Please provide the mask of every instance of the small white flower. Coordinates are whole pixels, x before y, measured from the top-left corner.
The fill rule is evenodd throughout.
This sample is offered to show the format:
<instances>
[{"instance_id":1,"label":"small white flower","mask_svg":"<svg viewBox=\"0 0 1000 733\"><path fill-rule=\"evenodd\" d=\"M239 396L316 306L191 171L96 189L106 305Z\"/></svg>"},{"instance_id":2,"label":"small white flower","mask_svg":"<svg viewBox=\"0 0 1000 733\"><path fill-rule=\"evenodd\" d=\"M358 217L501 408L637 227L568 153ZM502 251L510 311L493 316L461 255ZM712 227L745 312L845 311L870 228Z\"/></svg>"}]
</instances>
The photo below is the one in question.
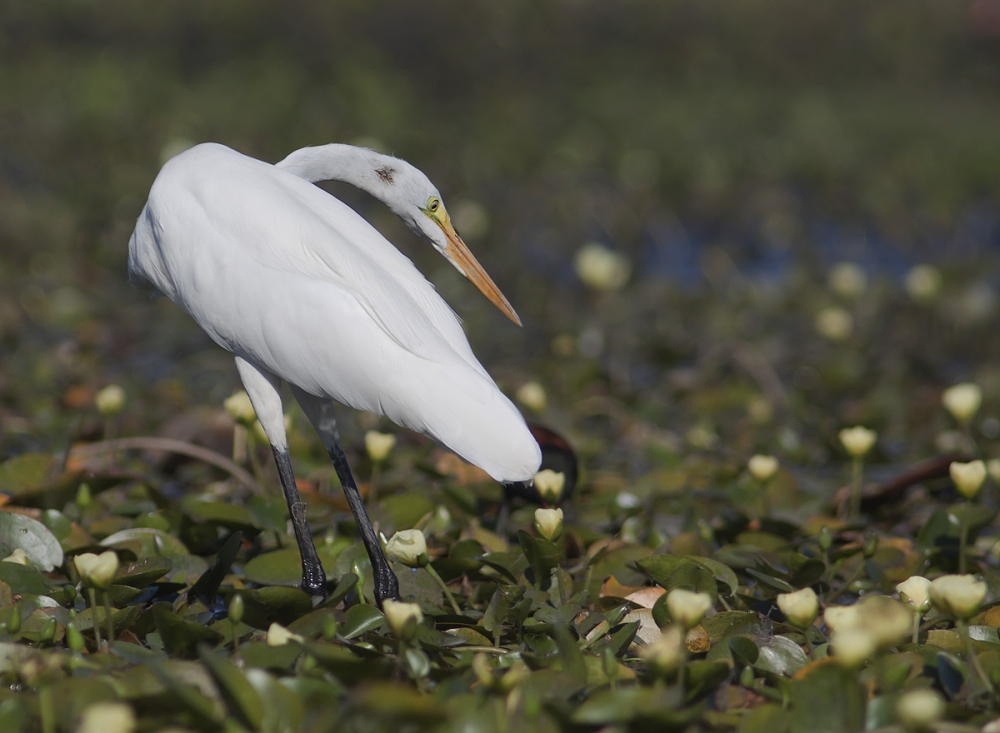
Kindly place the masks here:
<instances>
[{"instance_id":1,"label":"small white flower","mask_svg":"<svg viewBox=\"0 0 1000 733\"><path fill-rule=\"evenodd\" d=\"M256 414L248 395L245 391L241 390L232 395L224 401L223 406L225 410L233 420L245 426L250 426L256 419Z\"/></svg>"},{"instance_id":2,"label":"small white flower","mask_svg":"<svg viewBox=\"0 0 1000 733\"><path fill-rule=\"evenodd\" d=\"M832 606L824 610L824 621L831 631L840 631L857 627L860 623L860 615L856 605L849 606Z\"/></svg>"},{"instance_id":3,"label":"small white flower","mask_svg":"<svg viewBox=\"0 0 1000 733\"><path fill-rule=\"evenodd\" d=\"M976 460L968 463L952 462L949 467L951 477L957 489L965 498L970 500L974 498L981 488L987 475L986 464L981 460Z\"/></svg>"},{"instance_id":4,"label":"small white flower","mask_svg":"<svg viewBox=\"0 0 1000 733\"><path fill-rule=\"evenodd\" d=\"M843 446L852 457L857 458L862 457L868 453L874 445L877 439L877 433L862 426L856 426L852 428L847 428L840 430L838 436Z\"/></svg>"},{"instance_id":5,"label":"small white flower","mask_svg":"<svg viewBox=\"0 0 1000 733\"><path fill-rule=\"evenodd\" d=\"M891 647L901 642L912 630L912 613L901 603L887 596L876 595L867 597L856 605L860 616L860 626L871 636L878 647Z\"/></svg>"},{"instance_id":6,"label":"small white flower","mask_svg":"<svg viewBox=\"0 0 1000 733\"><path fill-rule=\"evenodd\" d=\"M269 627L267 631L266 642L269 647L277 647L286 645L291 641L301 642L305 640L301 635L295 634L285 627L274 621Z\"/></svg>"},{"instance_id":7,"label":"small white flower","mask_svg":"<svg viewBox=\"0 0 1000 733\"><path fill-rule=\"evenodd\" d=\"M536 474L534 478L534 486L545 503L555 503L561 498L565 483L565 474L562 472L557 472L550 469L543 469Z\"/></svg>"},{"instance_id":8,"label":"small white flower","mask_svg":"<svg viewBox=\"0 0 1000 733\"><path fill-rule=\"evenodd\" d=\"M16 548L11 554L2 560L4 562L9 562L24 565L30 565L30 562L24 550L20 548Z\"/></svg>"},{"instance_id":9,"label":"small white flower","mask_svg":"<svg viewBox=\"0 0 1000 733\"><path fill-rule=\"evenodd\" d=\"M675 588L668 593L666 603L671 620L686 629L690 629L699 624L708 610L713 606L710 594L699 592L694 592L679 588Z\"/></svg>"},{"instance_id":10,"label":"small white flower","mask_svg":"<svg viewBox=\"0 0 1000 733\"><path fill-rule=\"evenodd\" d=\"M896 585L896 589L899 594L902 601L909 604L914 608L915 612L921 615L930 608L930 591L931 581L922 576L911 576L910 578Z\"/></svg>"},{"instance_id":11,"label":"small white flower","mask_svg":"<svg viewBox=\"0 0 1000 733\"><path fill-rule=\"evenodd\" d=\"M968 619L976 613L985 596L987 589L986 583L977 580L971 575L946 575L932 581L929 594L932 604L941 612L950 614L962 620Z\"/></svg>"},{"instance_id":12,"label":"small white flower","mask_svg":"<svg viewBox=\"0 0 1000 733\"><path fill-rule=\"evenodd\" d=\"M666 629L650 645L639 648L639 655L655 673L662 675L679 667L686 657L685 638L684 631L678 625L672 625Z\"/></svg>"},{"instance_id":13,"label":"small white flower","mask_svg":"<svg viewBox=\"0 0 1000 733\"><path fill-rule=\"evenodd\" d=\"M99 555L91 553L82 553L74 557L74 562L76 569L85 585L104 590L109 587L119 567L119 560L116 552L108 550Z\"/></svg>"},{"instance_id":14,"label":"small white flower","mask_svg":"<svg viewBox=\"0 0 1000 733\"><path fill-rule=\"evenodd\" d=\"M562 509L555 509L537 508L534 514L534 524L535 528L542 537L550 541L557 539L562 532L563 526L563 513Z\"/></svg>"},{"instance_id":15,"label":"small white flower","mask_svg":"<svg viewBox=\"0 0 1000 733\"><path fill-rule=\"evenodd\" d=\"M374 430L370 430L365 433L364 439L366 451L373 462L380 462L385 460L395 445L397 440L396 436L392 434L382 433Z\"/></svg>"},{"instance_id":16,"label":"small white flower","mask_svg":"<svg viewBox=\"0 0 1000 733\"><path fill-rule=\"evenodd\" d=\"M385 551L387 558L401 563L410 567L425 567L429 561L425 536L420 529L410 529L398 531L386 542Z\"/></svg>"},{"instance_id":17,"label":"small white flower","mask_svg":"<svg viewBox=\"0 0 1000 733\"><path fill-rule=\"evenodd\" d=\"M853 331L853 318L849 312L838 306L831 306L823 309L816 316L815 325L817 332L826 339L837 342L847 339Z\"/></svg>"},{"instance_id":18,"label":"small white flower","mask_svg":"<svg viewBox=\"0 0 1000 733\"><path fill-rule=\"evenodd\" d=\"M83 712L79 725L76 729L76 733L132 733L136 727L136 718L131 706L123 702L104 701L89 705Z\"/></svg>"},{"instance_id":19,"label":"small white flower","mask_svg":"<svg viewBox=\"0 0 1000 733\"><path fill-rule=\"evenodd\" d=\"M124 390L118 384L113 384L105 387L96 394L95 399L95 403L99 412L105 417L109 417L119 413L123 408L125 404L126 398Z\"/></svg>"},{"instance_id":20,"label":"small white flower","mask_svg":"<svg viewBox=\"0 0 1000 733\"><path fill-rule=\"evenodd\" d=\"M402 640L408 640L413 637L417 626L422 622L424 617L420 606L414 603L398 602L390 599L383 602L383 612L393 635Z\"/></svg>"},{"instance_id":21,"label":"small white flower","mask_svg":"<svg viewBox=\"0 0 1000 733\"><path fill-rule=\"evenodd\" d=\"M901 695L896 704L896 711L900 721L907 730L915 730L929 728L931 724L944 717L946 707L943 699L939 693L932 689L926 688L909 691Z\"/></svg>"},{"instance_id":22,"label":"small white flower","mask_svg":"<svg viewBox=\"0 0 1000 733\"><path fill-rule=\"evenodd\" d=\"M863 294L867 286L867 278L864 271L859 265L849 262L843 262L835 266L831 271L829 277L829 283L831 290L842 297L850 299L854 299Z\"/></svg>"},{"instance_id":23,"label":"small white flower","mask_svg":"<svg viewBox=\"0 0 1000 733\"><path fill-rule=\"evenodd\" d=\"M778 606L781 611L793 625L802 629L811 625L818 615L819 609L818 599L813 589L808 587L792 593L778 594L776 601Z\"/></svg>"},{"instance_id":24,"label":"small white flower","mask_svg":"<svg viewBox=\"0 0 1000 733\"><path fill-rule=\"evenodd\" d=\"M777 472L779 465L779 461L774 456L757 454L750 458L747 465L750 472L758 482L765 483L771 479Z\"/></svg>"},{"instance_id":25,"label":"small white flower","mask_svg":"<svg viewBox=\"0 0 1000 733\"><path fill-rule=\"evenodd\" d=\"M939 270L932 265L919 265L912 268L906 275L905 286L907 292L913 300L923 302L932 301L940 292L943 279Z\"/></svg>"},{"instance_id":26,"label":"small white flower","mask_svg":"<svg viewBox=\"0 0 1000 733\"><path fill-rule=\"evenodd\" d=\"M982 390L976 383L960 383L945 390L942 394L942 404L959 424L966 424L973 418L980 408L982 401Z\"/></svg>"},{"instance_id":27,"label":"small white flower","mask_svg":"<svg viewBox=\"0 0 1000 733\"><path fill-rule=\"evenodd\" d=\"M609 249L597 242L590 242L582 247L576 254L574 262L577 275L584 284L594 290L608 292L620 290L627 282L631 273L631 265L628 258Z\"/></svg>"},{"instance_id":28,"label":"small white flower","mask_svg":"<svg viewBox=\"0 0 1000 733\"><path fill-rule=\"evenodd\" d=\"M852 668L857 667L877 651L877 643L875 639L864 627L852 627L841 630L835 630L831 636L831 645L836 659L845 666Z\"/></svg>"},{"instance_id":29,"label":"small white flower","mask_svg":"<svg viewBox=\"0 0 1000 733\"><path fill-rule=\"evenodd\" d=\"M541 412L545 410L547 403L546 393L543 387L536 381L529 381L520 387L517 392L516 396L519 402L535 412Z\"/></svg>"}]
</instances>

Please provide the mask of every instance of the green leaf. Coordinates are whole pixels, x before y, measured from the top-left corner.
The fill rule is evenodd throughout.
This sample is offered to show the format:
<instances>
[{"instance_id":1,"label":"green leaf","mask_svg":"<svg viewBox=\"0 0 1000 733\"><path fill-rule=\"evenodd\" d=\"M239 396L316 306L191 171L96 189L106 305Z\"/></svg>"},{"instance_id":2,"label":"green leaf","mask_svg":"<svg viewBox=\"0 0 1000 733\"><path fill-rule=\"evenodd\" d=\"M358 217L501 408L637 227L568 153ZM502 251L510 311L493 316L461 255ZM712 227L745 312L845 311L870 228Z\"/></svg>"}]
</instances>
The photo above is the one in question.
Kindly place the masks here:
<instances>
[{"instance_id":1,"label":"green leaf","mask_svg":"<svg viewBox=\"0 0 1000 733\"><path fill-rule=\"evenodd\" d=\"M57 465L54 458L46 454L28 453L9 459L0 465L0 491L16 497L34 492L45 486L50 476L55 470Z\"/></svg>"},{"instance_id":2,"label":"green leaf","mask_svg":"<svg viewBox=\"0 0 1000 733\"><path fill-rule=\"evenodd\" d=\"M252 729L259 729L264 717L264 707L259 694L240 670L230 663L222 656L203 645L198 647L198 657L209 670L218 685L223 698L229 710L235 713L241 721Z\"/></svg>"},{"instance_id":3,"label":"green leaf","mask_svg":"<svg viewBox=\"0 0 1000 733\"><path fill-rule=\"evenodd\" d=\"M155 605L152 610L157 630L166 650L173 656L192 658L196 655L197 644L204 643L216 644L223 639L221 635L202 624L183 620L165 606Z\"/></svg>"},{"instance_id":4,"label":"green leaf","mask_svg":"<svg viewBox=\"0 0 1000 733\"><path fill-rule=\"evenodd\" d=\"M806 654L798 644L783 636L775 636L758 645L758 659L754 665L755 669L789 677L803 667L808 661Z\"/></svg>"},{"instance_id":5,"label":"green leaf","mask_svg":"<svg viewBox=\"0 0 1000 733\"><path fill-rule=\"evenodd\" d=\"M287 626L296 619L312 610L312 598L300 589L277 586L263 588L240 592L244 600L245 608L243 622L258 629L266 629L273 621Z\"/></svg>"},{"instance_id":6,"label":"green leaf","mask_svg":"<svg viewBox=\"0 0 1000 733\"><path fill-rule=\"evenodd\" d=\"M260 530L265 528L249 508L241 504L211 501L203 501L196 497L190 497L181 504L182 511L195 521L206 522L219 525L229 529Z\"/></svg>"},{"instance_id":7,"label":"green leaf","mask_svg":"<svg viewBox=\"0 0 1000 733\"><path fill-rule=\"evenodd\" d=\"M63 551L58 540L48 528L40 522L24 515L7 512L0 512L0 560L10 555L17 549L22 549L33 566L48 572L63 564Z\"/></svg>"},{"instance_id":8,"label":"green leaf","mask_svg":"<svg viewBox=\"0 0 1000 733\"><path fill-rule=\"evenodd\" d=\"M587 681L587 672L582 653L573 635L566 627L556 625L553 629L553 635L559 650L559 658L562 662L564 670L583 682Z\"/></svg>"},{"instance_id":9,"label":"green leaf","mask_svg":"<svg viewBox=\"0 0 1000 733\"><path fill-rule=\"evenodd\" d=\"M184 555L190 554L187 548L177 537L161 530L150 528L133 528L118 531L101 541L100 545L104 547L113 547L119 544L137 542L140 547L140 557Z\"/></svg>"},{"instance_id":10,"label":"green leaf","mask_svg":"<svg viewBox=\"0 0 1000 733\"><path fill-rule=\"evenodd\" d=\"M389 496L379 501L379 507L387 516L391 527L395 530L412 529L425 516L434 511L435 503L425 496L414 493L402 493Z\"/></svg>"},{"instance_id":11,"label":"green leaf","mask_svg":"<svg viewBox=\"0 0 1000 733\"><path fill-rule=\"evenodd\" d=\"M248 581L265 585L277 585L295 587L299 586L302 580L302 566L300 553L297 548L288 548L259 555L245 565L244 574ZM340 552L350 545L349 541L343 540L331 546L323 545L319 546L317 551L324 570L332 569Z\"/></svg>"},{"instance_id":12,"label":"green leaf","mask_svg":"<svg viewBox=\"0 0 1000 733\"><path fill-rule=\"evenodd\" d=\"M348 609L345 615L345 619L339 630L339 635L346 639L353 639L368 631L375 630L381 627L385 620L383 614L374 606L363 604L358 604Z\"/></svg>"},{"instance_id":13,"label":"green leaf","mask_svg":"<svg viewBox=\"0 0 1000 733\"><path fill-rule=\"evenodd\" d=\"M135 588L144 588L165 576L172 568L173 563L170 558L162 557L148 557L128 564L120 568L115 577L114 583L129 586Z\"/></svg>"},{"instance_id":14,"label":"green leaf","mask_svg":"<svg viewBox=\"0 0 1000 733\"><path fill-rule=\"evenodd\" d=\"M17 563L5 562L0 562L0 580L10 586L12 593L23 594L29 593L39 595L48 593L50 589L45 579L37 569Z\"/></svg>"},{"instance_id":15,"label":"green leaf","mask_svg":"<svg viewBox=\"0 0 1000 733\"><path fill-rule=\"evenodd\" d=\"M837 664L827 664L814 667L805 678L793 683L793 694L791 700L791 718L790 733L839 733L843 731L858 731L864 729L865 697L855 674Z\"/></svg>"}]
</instances>

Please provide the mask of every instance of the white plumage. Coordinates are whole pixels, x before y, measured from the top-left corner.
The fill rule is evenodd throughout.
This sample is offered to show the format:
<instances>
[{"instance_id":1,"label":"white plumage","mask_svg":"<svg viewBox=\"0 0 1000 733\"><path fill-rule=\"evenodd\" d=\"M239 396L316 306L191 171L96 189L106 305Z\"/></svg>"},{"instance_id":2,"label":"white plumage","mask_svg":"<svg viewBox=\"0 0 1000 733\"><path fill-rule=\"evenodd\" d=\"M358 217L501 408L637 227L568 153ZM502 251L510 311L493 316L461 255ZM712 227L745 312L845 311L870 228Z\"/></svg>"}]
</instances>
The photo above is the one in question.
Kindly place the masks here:
<instances>
[{"instance_id":1,"label":"white plumage","mask_svg":"<svg viewBox=\"0 0 1000 733\"><path fill-rule=\"evenodd\" d=\"M318 398L326 398L389 417L394 422L434 438L499 481L530 481L540 466L540 450L516 407L504 396L474 356L456 315L411 262L349 206L309 182L331 178L358 185L382 200L429 240L501 308L510 306L471 256L454 248L460 243L435 189L422 173L405 162L364 149L335 145L303 149L276 166L249 158L221 145L203 143L169 160L156 178L129 244L130 281L165 295L190 314L214 341L267 376L273 375ZM283 449L284 435L270 419L263 424L273 445ZM268 411L259 396L254 401L259 413Z\"/></svg>"}]
</instances>

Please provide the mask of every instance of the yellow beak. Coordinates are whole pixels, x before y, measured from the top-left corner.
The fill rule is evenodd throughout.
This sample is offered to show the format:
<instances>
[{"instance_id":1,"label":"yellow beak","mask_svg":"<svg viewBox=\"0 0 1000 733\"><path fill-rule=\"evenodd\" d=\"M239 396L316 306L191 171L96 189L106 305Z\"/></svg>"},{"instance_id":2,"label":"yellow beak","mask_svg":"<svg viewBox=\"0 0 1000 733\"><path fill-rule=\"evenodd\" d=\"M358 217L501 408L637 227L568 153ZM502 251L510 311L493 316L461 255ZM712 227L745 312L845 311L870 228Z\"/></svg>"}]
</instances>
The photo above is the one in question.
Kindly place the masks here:
<instances>
[{"instance_id":1,"label":"yellow beak","mask_svg":"<svg viewBox=\"0 0 1000 733\"><path fill-rule=\"evenodd\" d=\"M447 213L442 208L442 216L432 216L435 222L440 226L448 241L445 254L460 270L502 313L519 326L523 325L518 316L508 301L467 247L453 226Z\"/></svg>"}]
</instances>

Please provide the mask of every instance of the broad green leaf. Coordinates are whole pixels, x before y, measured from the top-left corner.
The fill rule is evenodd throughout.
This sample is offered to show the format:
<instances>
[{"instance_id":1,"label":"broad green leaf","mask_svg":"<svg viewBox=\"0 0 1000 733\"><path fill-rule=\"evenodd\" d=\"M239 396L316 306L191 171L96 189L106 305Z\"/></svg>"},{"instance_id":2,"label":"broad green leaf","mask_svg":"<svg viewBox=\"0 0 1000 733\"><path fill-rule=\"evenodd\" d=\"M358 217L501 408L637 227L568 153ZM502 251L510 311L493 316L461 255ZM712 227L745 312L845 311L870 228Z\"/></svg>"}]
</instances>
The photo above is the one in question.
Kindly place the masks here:
<instances>
[{"instance_id":1,"label":"broad green leaf","mask_svg":"<svg viewBox=\"0 0 1000 733\"><path fill-rule=\"evenodd\" d=\"M338 631L339 635L346 639L353 639L368 631L378 629L384 622L384 616L376 607L364 604L359 604L349 608L345 616L345 620Z\"/></svg>"},{"instance_id":2,"label":"broad green leaf","mask_svg":"<svg viewBox=\"0 0 1000 733\"><path fill-rule=\"evenodd\" d=\"M264 585L277 585L298 587L302 580L302 568L301 557L298 549L293 547L274 551L259 555L245 565L244 574L248 581ZM341 552L352 545L347 538L340 538L331 545L321 544L316 548L321 564L329 577Z\"/></svg>"},{"instance_id":3,"label":"broad green leaf","mask_svg":"<svg viewBox=\"0 0 1000 733\"><path fill-rule=\"evenodd\" d=\"M264 705L257 691L240 670L229 662L221 655L212 651L207 646L198 646L198 655L203 664L208 668L218 685L228 709L252 729L259 729L264 717Z\"/></svg>"},{"instance_id":4,"label":"broad green leaf","mask_svg":"<svg viewBox=\"0 0 1000 733\"><path fill-rule=\"evenodd\" d=\"M0 465L0 491L16 497L34 492L44 487L56 467L56 462L54 458L46 454L28 453L9 459Z\"/></svg>"},{"instance_id":5,"label":"broad green leaf","mask_svg":"<svg viewBox=\"0 0 1000 733\"><path fill-rule=\"evenodd\" d=\"M104 547L111 547L121 544L137 542L141 548L139 557L185 555L189 552L186 546L172 534L154 528L135 528L118 531L102 540L100 544Z\"/></svg>"},{"instance_id":6,"label":"broad green leaf","mask_svg":"<svg viewBox=\"0 0 1000 733\"><path fill-rule=\"evenodd\" d=\"M7 512L0 512L0 560L9 556L17 549L22 549L33 566L48 572L63 564L63 550L58 540L48 528L40 522L24 515Z\"/></svg>"}]
</instances>

